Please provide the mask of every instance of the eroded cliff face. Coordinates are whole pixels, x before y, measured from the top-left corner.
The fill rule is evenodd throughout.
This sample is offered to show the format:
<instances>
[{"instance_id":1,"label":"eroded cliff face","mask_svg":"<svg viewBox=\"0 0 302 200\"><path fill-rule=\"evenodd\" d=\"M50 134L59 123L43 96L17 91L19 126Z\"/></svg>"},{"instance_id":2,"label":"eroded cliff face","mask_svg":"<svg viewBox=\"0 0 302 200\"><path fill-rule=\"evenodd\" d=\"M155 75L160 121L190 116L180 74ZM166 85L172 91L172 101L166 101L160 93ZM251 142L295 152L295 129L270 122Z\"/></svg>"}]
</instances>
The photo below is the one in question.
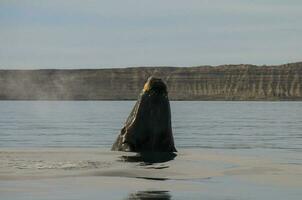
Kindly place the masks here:
<instances>
[{"instance_id":1,"label":"eroded cliff face","mask_svg":"<svg viewBox=\"0 0 302 200\"><path fill-rule=\"evenodd\" d=\"M127 100L136 99L140 92L147 78L152 75L162 78L168 85L170 99L175 100L302 100L302 62L276 66L231 65L218 66L216 67L207 66L174 68L176 67L150 67L114 69L70 70L0 70L0 99L5 100Z\"/></svg>"}]
</instances>

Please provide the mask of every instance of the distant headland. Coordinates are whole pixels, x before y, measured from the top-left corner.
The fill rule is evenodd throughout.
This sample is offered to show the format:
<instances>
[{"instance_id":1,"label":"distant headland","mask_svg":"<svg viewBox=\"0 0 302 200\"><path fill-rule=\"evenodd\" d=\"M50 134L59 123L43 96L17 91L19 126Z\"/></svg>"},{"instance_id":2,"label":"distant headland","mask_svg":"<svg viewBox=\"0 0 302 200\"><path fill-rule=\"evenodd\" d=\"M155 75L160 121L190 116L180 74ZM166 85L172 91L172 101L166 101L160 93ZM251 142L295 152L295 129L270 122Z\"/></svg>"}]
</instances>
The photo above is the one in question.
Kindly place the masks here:
<instances>
[{"instance_id":1,"label":"distant headland","mask_svg":"<svg viewBox=\"0 0 302 200\"><path fill-rule=\"evenodd\" d=\"M170 100L302 100L302 62L271 66L260 66L243 64L239 65L203 66L193 67L148 67L126 68L98 69L85 69L63 70L52 69L38 70L0 70L0 100L133 100L137 98L147 78L152 75L161 78L167 83Z\"/></svg>"}]
</instances>

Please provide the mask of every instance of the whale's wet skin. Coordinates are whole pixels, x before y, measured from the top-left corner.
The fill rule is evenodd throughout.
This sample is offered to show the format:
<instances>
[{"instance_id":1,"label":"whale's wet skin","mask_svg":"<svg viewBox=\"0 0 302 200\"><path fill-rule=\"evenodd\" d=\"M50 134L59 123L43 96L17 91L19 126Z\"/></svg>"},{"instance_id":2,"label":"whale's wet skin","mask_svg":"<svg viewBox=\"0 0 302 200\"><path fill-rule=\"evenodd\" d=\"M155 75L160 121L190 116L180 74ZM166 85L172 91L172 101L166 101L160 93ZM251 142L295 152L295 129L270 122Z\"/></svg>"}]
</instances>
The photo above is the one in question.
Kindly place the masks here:
<instances>
[{"instance_id":1,"label":"whale's wet skin","mask_svg":"<svg viewBox=\"0 0 302 200\"><path fill-rule=\"evenodd\" d=\"M133 151L140 152L144 151L161 152L175 152L176 150L174 145L174 141L172 133L170 104L169 102L167 88L165 84L161 79L150 77L146 83L142 92L132 111L126 121L125 125L122 129L120 134L112 147L112 150L127 151Z\"/></svg>"}]
</instances>

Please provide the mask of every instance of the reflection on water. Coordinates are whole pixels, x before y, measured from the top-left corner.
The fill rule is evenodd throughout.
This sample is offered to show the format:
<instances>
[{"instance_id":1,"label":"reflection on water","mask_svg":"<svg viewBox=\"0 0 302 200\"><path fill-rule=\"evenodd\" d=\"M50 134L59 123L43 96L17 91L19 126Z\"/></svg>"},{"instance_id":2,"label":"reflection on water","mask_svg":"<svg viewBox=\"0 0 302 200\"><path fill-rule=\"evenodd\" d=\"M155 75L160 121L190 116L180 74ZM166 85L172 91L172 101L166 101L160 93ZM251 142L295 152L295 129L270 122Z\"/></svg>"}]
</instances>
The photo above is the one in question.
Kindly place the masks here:
<instances>
[{"instance_id":1,"label":"reflection on water","mask_svg":"<svg viewBox=\"0 0 302 200\"><path fill-rule=\"evenodd\" d=\"M127 198L127 200L149 200L153 199L168 200L172 199L170 194L169 191L137 191L139 192L131 193Z\"/></svg>"},{"instance_id":2,"label":"reflection on water","mask_svg":"<svg viewBox=\"0 0 302 200\"><path fill-rule=\"evenodd\" d=\"M156 163L161 163L170 161L174 159L177 155L177 154L170 152L141 152L134 155L124 155L120 157L121 159L121 161L132 162L138 162L142 165L150 165Z\"/></svg>"}]
</instances>

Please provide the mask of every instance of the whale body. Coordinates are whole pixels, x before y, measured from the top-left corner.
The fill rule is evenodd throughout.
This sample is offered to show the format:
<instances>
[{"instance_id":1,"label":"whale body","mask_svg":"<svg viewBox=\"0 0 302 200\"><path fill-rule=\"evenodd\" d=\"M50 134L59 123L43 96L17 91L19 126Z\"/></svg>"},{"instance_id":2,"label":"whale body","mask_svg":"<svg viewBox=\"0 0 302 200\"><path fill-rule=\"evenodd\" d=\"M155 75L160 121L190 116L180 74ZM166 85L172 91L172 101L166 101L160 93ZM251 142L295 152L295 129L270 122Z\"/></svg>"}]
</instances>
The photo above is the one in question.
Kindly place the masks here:
<instances>
[{"instance_id":1,"label":"whale body","mask_svg":"<svg viewBox=\"0 0 302 200\"><path fill-rule=\"evenodd\" d=\"M150 77L145 84L143 89L135 105L125 123L125 124L112 147L112 150L119 151L144 152L176 152L172 131L171 122L171 113L167 87L165 83L159 78Z\"/></svg>"}]
</instances>

